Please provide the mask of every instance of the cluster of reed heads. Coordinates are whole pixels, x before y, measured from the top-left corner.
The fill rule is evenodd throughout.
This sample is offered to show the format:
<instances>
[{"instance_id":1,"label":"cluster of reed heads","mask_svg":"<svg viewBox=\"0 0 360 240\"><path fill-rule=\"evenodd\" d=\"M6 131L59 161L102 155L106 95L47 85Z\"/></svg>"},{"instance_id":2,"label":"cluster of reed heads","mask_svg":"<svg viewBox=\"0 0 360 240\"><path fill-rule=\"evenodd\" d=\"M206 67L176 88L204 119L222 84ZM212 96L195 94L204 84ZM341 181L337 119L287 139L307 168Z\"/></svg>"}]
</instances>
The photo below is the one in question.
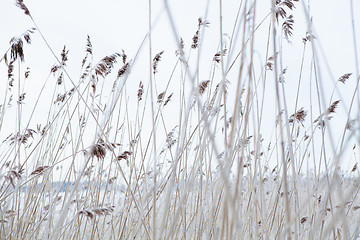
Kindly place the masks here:
<instances>
[{"instance_id":1,"label":"cluster of reed heads","mask_svg":"<svg viewBox=\"0 0 360 240\"><path fill-rule=\"evenodd\" d=\"M256 1L241 1L233 29L226 37L220 26L218 48L209 60L201 58L202 47L207 40L206 33L214 24L199 17L193 39L183 39L172 29L177 49L165 49L153 55L151 41L149 41L150 58L143 81L132 78L132 70L140 60L137 54L131 57L123 50L94 61L92 39L87 36L84 57L81 62L80 77L75 78L68 70L69 51L65 45L59 56L54 52L23 0L17 0L16 5L33 21L34 27L11 39L9 48L4 54L0 62L7 70L6 87L1 89L0 124L0 239L7 239L222 239L356 239L360 233L359 172L357 162L359 124L355 113L359 108L357 85L343 98L340 89L350 81L359 81L358 75L347 72L333 81L333 91L329 99L321 74L317 37L310 27L300 40L303 44L302 57L293 69L285 67L287 58L283 50L297 40L294 26L296 19L294 11L302 6L298 0L274 0L268 14L259 21L255 15L257 8ZM43 82L43 87L34 92L26 92L25 84L33 81L30 68L25 67L25 50L30 47L33 34L38 34L44 42L44 49L52 54L55 63ZM255 58L257 31L267 29L263 44L267 48L260 65ZM169 22L174 22L168 2L164 2ZM199 70L203 63L209 63L210 74ZM309 101L303 101L305 90L313 94ZM163 65L171 68L170 74L161 74ZM165 65L166 59L175 59L175 65ZM36 114L42 114L43 122L35 122ZM290 84L296 85L294 93L288 93ZM351 168L343 168L345 162L351 162ZM2 133L14 128L7 137ZM152 36L148 33L144 40L151 40ZM340 134L334 133L334 128L342 130ZM339 109L347 114L336 114Z\"/></svg>"}]
</instances>

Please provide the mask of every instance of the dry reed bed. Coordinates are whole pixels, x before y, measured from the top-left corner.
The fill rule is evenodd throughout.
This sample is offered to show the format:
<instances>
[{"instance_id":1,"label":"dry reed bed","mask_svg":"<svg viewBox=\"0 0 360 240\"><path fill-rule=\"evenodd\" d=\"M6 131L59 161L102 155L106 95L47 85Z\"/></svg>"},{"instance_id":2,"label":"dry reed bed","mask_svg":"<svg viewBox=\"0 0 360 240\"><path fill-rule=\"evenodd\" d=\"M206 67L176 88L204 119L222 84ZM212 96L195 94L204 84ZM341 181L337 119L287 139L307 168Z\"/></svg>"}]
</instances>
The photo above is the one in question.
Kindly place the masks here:
<instances>
[{"instance_id":1,"label":"dry reed bed","mask_svg":"<svg viewBox=\"0 0 360 240\"><path fill-rule=\"evenodd\" d=\"M132 67L137 60L137 56L129 57L124 50L94 62L91 38L87 38L80 79L76 80L67 72L68 50L65 46L59 57L53 52L23 1L17 0L17 4L32 20L36 27L11 40L9 49L1 60L8 70L8 80L1 109L0 130L6 126L10 108L16 108L16 131L8 136L2 136L0 148L1 175L0 190L0 238L5 239L181 239L192 238L215 239L355 239L359 234L359 172L356 164L348 171L342 171L340 158L344 158L345 148L359 132L356 120L350 119L350 111L360 106L344 106L341 100L327 99L325 104L320 99L327 95L319 88L308 109L302 106L298 90L295 105L287 108L285 70L282 60L282 45L291 40L295 18L291 13L300 2L293 0L273 1L273 9L260 24L255 22L256 9L250 0L239 7L239 22L234 19L234 32L239 31L243 36L231 35L230 43L225 44L221 38L219 51L214 53L211 63L210 79L199 81L197 66L188 65L191 59L200 60L195 53L201 49L204 31L212 24L200 17L192 42L178 38L177 61L164 86L158 83L161 65L167 51L152 54L151 35L147 35L150 55L148 81L136 81L136 91L129 87ZM48 81L55 81L56 85L47 102L46 121L34 124L31 119L41 104L37 101L28 120L21 117L26 101L26 91L22 87L31 75L30 69L23 69L25 45L30 44L32 33L42 36L46 47L53 53L56 63L52 68L43 88L39 90L39 97L50 90L45 86ZM253 58L255 32L265 22L269 23L266 56L259 70ZM337 139L331 139L331 124L339 108L348 110L348 117L342 128L345 132ZM309 71L312 79L320 86L322 79L313 71L318 61L315 49L311 57L312 67L301 72ZM303 39L304 48L315 48L316 36L310 30ZM338 78L338 83L344 84L360 77L347 73ZM265 110L267 101L273 102L276 113L268 116ZM273 99L266 99L265 86L274 92ZM165 4L169 21L173 22L169 7ZM330 149L333 142L340 143L336 151ZM272 128L272 135L266 135L267 128ZM357 145L350 152L356 157ZM236 41L241 43L241 50L236 48ZM300 72L298 89L303 81Z\"/></svg>"}]
</instances>

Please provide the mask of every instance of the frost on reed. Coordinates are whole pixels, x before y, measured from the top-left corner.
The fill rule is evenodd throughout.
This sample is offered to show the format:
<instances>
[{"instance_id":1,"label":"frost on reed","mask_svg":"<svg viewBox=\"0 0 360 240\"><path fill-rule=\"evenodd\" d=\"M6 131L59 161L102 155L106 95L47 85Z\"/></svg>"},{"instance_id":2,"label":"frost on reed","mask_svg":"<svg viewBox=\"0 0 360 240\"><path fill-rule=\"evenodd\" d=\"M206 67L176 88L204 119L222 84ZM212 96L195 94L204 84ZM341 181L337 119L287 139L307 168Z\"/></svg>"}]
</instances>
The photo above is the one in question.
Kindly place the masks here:
<instances>
[{"instance_id":1,"label":"frost on reed","mask_svg":"<svg viewBox=\"0 0 360 240\"><path fill-rule=\"evenodd\" d=\"M311 27L299 38L296 27L301 2L296 0L274 0L269 12L262 16L255 1L245 1L240 5L233 29L225 33L222 28L216 29L213 22L201 17L188 29L197 29L191 39L181 38L174 27L168 34L178 40L176 49L165 49L150 57L142 80L132 78L132 70L139 58L127 54L123 50L95 60L91 37L87 36L78 79L68 72L69 52L67 46L57 55L43 36L40 27L30 29L18 37L12 38L0 62L7 70L1 80L7 79L6 87L1 89L0 122L0 239L285 239L356 239L360 230L359 171L357 162L359 125L356 111L360 108L356 89L344 94L343 87L360 79L356 74L348 73L333 79L322 79L317 39ZM32 80L30 70L25 67L26 58L24 49L30 48L32 34L39 34L44 40L43 48L53 53L54 64L42 89L38 89L35 103L28 101L27 82ZM283 49L301 42L303 54L296 66L287 64L287 54ZM19 0L15 4L37 25L24 2ZM207 37L206 32L212 30L217 32L220 42ZM169 23L175 23L167 2L165 8ZM42 122L34 122L33 117L37 114L44 116ZM267 47L258 52L255 40ZM149 34L146 39L152 52L151 38L155 37ZM8 131L8 125L15 130L5 137L2 133ZM263 31L268 37L258 39L258 31ZM165 67L172 69L169 76L162 74ZM204 48L205 44L214 42L215 48ZM296 91L289 87L298 78ZM334 86L330 98L327 87ZM24 113L24 108L32 110L30 115ZM51 80L53 89L47 85Z\"/></svg>"}]
</instances>

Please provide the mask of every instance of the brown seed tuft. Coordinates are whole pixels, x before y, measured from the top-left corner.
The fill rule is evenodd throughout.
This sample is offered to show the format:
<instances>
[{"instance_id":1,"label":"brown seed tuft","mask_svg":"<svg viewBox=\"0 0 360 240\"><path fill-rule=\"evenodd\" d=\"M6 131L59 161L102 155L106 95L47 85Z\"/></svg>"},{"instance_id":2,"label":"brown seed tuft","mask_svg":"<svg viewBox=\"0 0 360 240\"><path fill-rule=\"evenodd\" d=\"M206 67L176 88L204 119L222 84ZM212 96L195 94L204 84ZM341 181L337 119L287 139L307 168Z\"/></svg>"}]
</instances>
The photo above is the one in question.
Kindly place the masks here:
<instances>
[{"instance_id":1,"label":"brown seed tuft","mask_svg":"<svg viewBox=\"0 0 360 240\"><path fill-rule=\"evenodd\" d=\"M166 100L164 104L165 107L169 102L170 101L173 94L174 93L171 93Z\"/></svg>"},{"instance_id":2,"label":"brown seed tuft","mask_svg":"<svg viewBox=\"0 0 360 240\"><path fill-rule=\"evenodd\" d=\"M291 115L289 121L291 123L295 122L293 121L295 120L302 124L303 125L302 123L305 119L307 115L307 111L303 110L303 108L300 108L296 113Z\"/></svg>"},{"instance_id":3,"label":"brown seed tuft","mask_svg":"<svg viewBox=\"0 0 360 240\"><path fill-rule=\"evenodd\" d=\"M61 66L55 65L51 68L51 73L54 73L58 71L60 67Z\"/></svg>"},{"instance_id":4,"label":"brown seed tuft","mask_svg":"<svg viewBox=\"0 0 360 240\"><path fill-rule=\"evenodd\" d=\"M122 54L121 55L123 64L125 64L127 59L127 55L126 55L124 50L122 50Z\"/></svg>"},{"instance_id":5,"label":"brown seed tuft","mask_svg":"<svg viewBox=\"0 0 360 240\"><path fill-rule=\"evenodd\" d=\"M324 127L326 122L325 120L331 120L332 116L328 116L332 113L335 113L335 110L337 106L340 101L341 100L337 100L332 103L325 112L320 115L317 119L315 119L314 123L317 123L318 121L318 125L321 127Z\"/></svg>"},{"instance_id":6,"label":"brown seed tuft","mask_svg":"<svg viewBox=\"0 0 360 240\"><path fill-rule=\"evenodd\" d=\"M24 99L25 99L25 97L26 93L24 93L20 95L19 98L17 102L18 104L22 104Z\"/></svg>"},{"instance_id":7,"label":"brown seed tuft","mask_svg":"<svg viewBox=\"0 0 360 240\"><path fill-rule=\"evenodd\" d=\"M33 138L34 133L36 133L36 131L32 129L25 129L23 133L17 132L16 134L12 134L10 138L9 137L10 144L13 144L18 142L23 144L27 143L27 142L30 137Z\"/></svg>"},{"instance_id":8,"label":"brown seed tuft","mask_svg":"<svg viewBox=\"0 0 360 240\"><path fill-rule=\"evenodd\" d=\"M200 95L202 95L208 86L208 85L210 82L210 80L208 80L201 82L199 85L199 91Z\"/></svg>"},{"instance_id":9,"label":"brown seed tuft","mask_svg":"<svg viewBox=\"0 0 360 240\"><path fill-rule=\"evenodd\" d=\"M9 85L10 87L14 86L12 84L12 77L14 76L13 73L14 68L13 61L11 61L8 66L8 78L10 81L9 80Z\"/></svg>"},{"instance_id":10,"label":"brown seed tuft","mask_svg":"<svg viewBox=\"0 0 360 240\"><path fill-rule=\"evenodd\" d=\"M343 83L344 85L346 81L346 80L350 78L349 77L353 74L351 73L347 73L343 75L338 79L338 81Z\"/></svg>"},{"instance_id":11,"label":"brown seed tuft","mask_svg":"<svg viewBox=\"0 0 360 240\"><path fill-rule=\"evenodd\" d=\"M25 14L30 16L30 13L28 9L24 3L23 4L23 0L17 0L16 2L16 6L20 8L24 11Z\"/></svg>"},{"instance_id":12,"label":"brown seed tuft","mask_svg":"<svg viewBox=\"0 0 360 240\"><path fill-rule=\"evenodd\" d=\"M112 207L107 207L103 208L99 207L100 208L86 209L80 210L78 213L78 215L83 215L91 219L91 220L95 218L96 214L97 216L101 216L110 215L114 210L114 206L110 206Z\"/></svg>"},{"instance_id":13,"label":"brown seed tuft","mask_svg":"<svg viewBox=\"0 0 360 240\"><path fill-rule=\"evenodd\" d=\"M303 224L307 221L308 217L303 217L302 219L301 217L300 223Z\"/></svg>"},{"instance_id":14,"label":"brown seed tuft","mask_svg":"<svg viewBox=\"0 0 360 240\"><path fill-rule=\"evenodd\" d=\"M69 50L66 50L66 46L64 46L61 54L61 60L62 58L61 63L62 68L64 66L66 66L66 62L68 61L68 56Z\"/></svg>"},{"instance_id":15,"label":"brown seed tuft","mask_svg":"<svg viewBox=\"0 0 360 240\"><path fill-rule=\"evenodd\" d=\"M307 41L312 41L317 38L316 37L316 36L309 32L308 33L307 31L306 36L305 38L302 38L304 44L306 44Z\"/></svg>"},{"instance_id":16,"label":"brown seed tuft","mask_svg":"<svg viewBox=\"0 0 360 240\"><path fill-rule=\"evenodd\" d=\"M289 42L290 42L289 37L291 37L293 28L294 21L293 19L293 15L289 15L291 16L287 17L285 21L283 22L282 27L283 30L285 35L285 39Z\"/></svg>"},{"instance_id":17,"label":"brown seed tuft","mask_svg":"<svg viewBox=\"0 0 360 240\"><path fill-rule=\"evenodd\" d=\"M40 166L36 168L30 175L40 175L44 173L44 171L48 169L50 167L48 166Z\"/></svg>"},{"instance_id":18,"label":"brown seed tuft","mask_svg":"<svg viewBox=\"0 0 360 240\"><path fill-rule=\"evenodd\" d=\"M119 160L125 160L127 161L129 156L133 154L132 153L131 151L124 151L124 152L117 156L117 160L121 161Z\"/></svg>"},{"instance_id":19,"label":"brown seed tuft","mask_svg":"<svg viewBox=\"0 0 360 240\"><path fill-rule=\"evenodd\" d=\"M92 48L92 44L90 38L89 34L88 36L87 34L87 41L86 48L86 52L92 55L93 53Z\"/></svg>"},{"instance_id":20,"label":"brown seed tuft","mask_svg":"<svg viewBox=\"0 0 360 240\"><path fill-rule=\"evenodd\" d=\"M114 65L117 61L117 58L121 55L118 53L114 53L114 54L104 57L95 67L95 74L104 77L110 73L111 73L112 69Z\"/></svg>"},{"instance_id":21,"label":"brown seed tuft","mask_svg":"<svg viewBox=\"0 0 360 240\"><path fill-rule=\"evenodd\" d=\"M92 210L96 215L101 216L105 215L109 215L114 211L113 207L109 207L107 208L93 208Z\"/></svg>"},{"instance_id":22,"label":"brown seed tuft","mask_svg":"<svg viewBox=\"0 0 360 240\"><path fill-rule=\"evenodd\" d=\"M286 18L287 14L283 6L287 7L291 10L292 10L296 7L295 6L293 2L297 2L299 0L276 0L275 4L275 8L274 13L275 11L275 17L278 23L279 17L279 16L284 19Z\"/></svg>"},{"instance_id":23,"label":"brown seed tuft","mask_svg":"<svg viewBox=\"0 0 360 240\"><path fill-rule=\"evenodd\" d=\"M106 153L106 149L107 149L111 151L117 146L119 145L115 143L106 143L100 138L97 143L92 146L90 152L91 157L97 157L99 161L100 160L103 160L105 157Z\"/></svg>"},{"instance_id":24,"label":"brown seed tuft","mask_svg":"<svg viewBox=\"0 0 360 240\"><path fill-rule=\"evenodd\" d=\"M107 183L110 184L111 184L118 178L115 176L113 177L109 179L108 179Z\"/></svg>"},{"instance_id":25,"label":"brown seed tuft","mask_svg":"<svg viewBox=\"0 0 360 240\"><path fill-rule=\"evenodd\" d=\"M227 49L222 50L224 51L220 51L215 54L213 58L213 62L214 61L218 63L220 62L221 58L221 56L225 56L227 51Z\"/></svg>"},{"instance_id":26,"label":"brown seed tuft","mask_svg":"<svg viewBox=\"0 0 360 240\"><path fill-rule=\"evenodd\" d=\"M142 96L144 92L144 87L142 81L140 81L139 86L137 97L138 97L138 98L139 103L142 99Z\"/></svg>"},{"instance_id":27,"label":"brown seed tuft","mask_svg":"<svg viewBox=\"0 0 360 240\"><path fill-rule=\"evenodd\" d=\"M333 102L329 108L327 110L328 113L335 113L335 110L337 106L340 101L341 100L336 100L338 101Z\"/></svg>"},{"instance_id":28,"label":"brown seed tuft","mask_svg":"<svg viewBox=\"0 0 360 240\"><path fill-rule=\"evenodd\" d=\"M153 59L153 73L156 74L157 72L157 68L158 64L161 59L161 57L164 52L164 51L159 52L161 53L156 54L154 58Z\"/></svg>"},{"instance_id":29,"label":"brown seed tuft","mask_svg":"<svg viewBox=\"0 0 360 240\"><path fill-rule=\"evenodd\" d=\"M160 103L163 101L165 94L165 92L163 92L159 94L157 98L157 102Z\"/></svg>"},{"instance_id":30,"label":"brown seed tuft","mask_svg":"<svg viewBox=\"0 0 360 240\"><path fill-rule=\"evenodd\" d=\"M356 171L357 169L357 162L353 167L351 171L352 172Z\"/></svg>"},{"instance_id":31,"label":"brown seed tuft","mask_svg":"<svg viewBox=\"0 0 360 240\"><path fill-rule=\"evenodd\" d=\"M119 68L118 74L118 78L122 77L130 68L130 65L131 64L127 63L120 69Z\"/></svg>"},{"instance_id":32,"label":"brown seed tuft","mask_svg":"<svg viewBox=\"0 0 360 240\"><path fill-rule=\"evenodd\" d=\"M81 209L78 213L79 215L83 215L91 219L95 218L94 217L94 213L91 212L91 211L84 209L82 211Z\"/></svg>"},{"instance_id":33,"label":"brown seed tuft","mask_svg":"<svg viewBox=\"0 0 360 240\"><path fill-rule=\"evenodd\" d=\"M359 209L360 209L360 206L354 206L353 209L355 211Z\"/></svg>"},{"instance_id":34,"label":"brown seed tuft","mask_svg":"<svg viewBox=\"0 0 360 240\"><path fill-rule=\"evenodd\" d=\"M195 34L192 39L193 41L192 45L190 46L194 49L196 49L198 46L199 36L201 27L203 26L207 26L206 27L210 24L209 23L208 21L203 21L202 18L199 18L198 21L198 28Z\"/></svg>"}]
</instances>

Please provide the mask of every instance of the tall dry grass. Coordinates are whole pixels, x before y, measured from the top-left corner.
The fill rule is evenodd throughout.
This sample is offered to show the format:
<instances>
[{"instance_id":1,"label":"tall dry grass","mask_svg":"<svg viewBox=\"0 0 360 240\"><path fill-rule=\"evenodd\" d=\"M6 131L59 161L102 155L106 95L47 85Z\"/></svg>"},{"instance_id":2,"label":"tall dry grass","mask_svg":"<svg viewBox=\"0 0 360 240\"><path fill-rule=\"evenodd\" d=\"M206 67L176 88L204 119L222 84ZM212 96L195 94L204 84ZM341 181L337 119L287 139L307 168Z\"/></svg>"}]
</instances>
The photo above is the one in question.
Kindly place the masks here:
<instances>
[{"instance_id":1,"label":"tall dry grass","mask_svg":"<svg viewBox=\"0 0 360 240\"><path fill-rule=\"evenodd\" d=\"M129 56L122 50L99 60L94 59L91 38L87 38L79 77L72 76L67 70L69 50L65 47L59 55L53 51L24 2L17 0L17 5L33 22L34 28L11 40L9 48L0 61L8 69L7 86L2 92L0 114L0 132L12 124L16 130L8 136L1 134L0 157L0 239L265 239L356 239L360 233L359 171L357 161L359 138L358 116L359 112L358 69L334 79L332 94L327 91L330 80L322 78L327 69L322 67L322 51L304 4L296 0L272 0L272 10L259 21L256 15L260 4L255 1L240 1L232 31L224 38L222 1L219 1L219 39L218 48L209 59L204 59L206 33L213 23L199 17L193 39L181 39L167 0L163 4L178 48L155 51L153 47L151 0L149 3L149 31L144 40L148 48L140 47L137 55ZM34 106L26 106L26 83L31 76L30 69L25 68L24 48L31 48L31 38L35 33L42 37L45 49L53 54L55 65L51 68ZM303 8L310 29L303 36L302 58L297 62L298 75L288 76L286 49L292 41L296 19L293 14L295 8ZM148 57L144 80L132 79L132 67L139 61L138 54L148 50ZM342 92L341 87L350 81L355 82L352 92ZM169 75L161 75L163 65L172 67ZM32 120L35 114L43 115L43 122L37 123ZM297 81L295 91L288 87L290 78ZM260 41L265 50L258 56L256 47ZM257 34L260 28L265 29L266 37L260 39ZM173 65L164 63L173 54L176 60ZM24 108L32 109L28 119L23 117ZM209 72L204 73L203 62L209 63ZM348 169L344 168L348 162L355 163ZM49 82L56 82L54 89L49 87ZM296 72L288 67L292 75Z\"/></svg>"}]
</instances>

